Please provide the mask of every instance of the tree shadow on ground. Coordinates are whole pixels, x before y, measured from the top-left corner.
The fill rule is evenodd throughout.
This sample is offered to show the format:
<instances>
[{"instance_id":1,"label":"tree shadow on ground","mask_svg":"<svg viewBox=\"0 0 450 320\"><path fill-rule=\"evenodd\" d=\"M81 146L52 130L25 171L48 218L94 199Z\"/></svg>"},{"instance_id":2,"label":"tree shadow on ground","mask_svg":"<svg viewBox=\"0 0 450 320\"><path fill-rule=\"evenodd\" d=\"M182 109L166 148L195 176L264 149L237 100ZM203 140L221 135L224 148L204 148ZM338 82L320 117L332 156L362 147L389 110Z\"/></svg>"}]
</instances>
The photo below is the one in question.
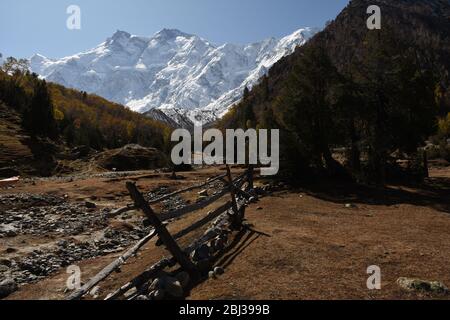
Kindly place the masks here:
<instances>
[{"instance_id":1,"label":"tree shadow on ground","mask_svg":"<svg viewBox=\"0 0 450 320\"><path fill-rule=\"evenodd\" d=\"M345 204L347 203L392 206L402 204L407 204L432 208L441 212L450 213L450 178L444 177L433 177L420 184L415 183L407 184L392 184L384 188L346 182L342 183L334 181L318 182L300 189L300 191L319 199L332 202Z\"/></svg>"},{"instance_id":2,"label":"tree shadow on ground","mask_svg":"<svg viewBox=\"0 0 450 320\"><path fill-rule=\"evenodd\" d=\"M219 253L210 261L211 268L212 270L216 266L223 268L225 272L228 267L234 262L237 257L247 249L256 241L262 236L270 236L247 228L242 228L235 236L231 242L224 250ZM190 294L191 290L205 282L209 279L208 273L202 275L200 279L194 283L192 283L187 296L191 295Z\"/></svg>"}]
</instances>

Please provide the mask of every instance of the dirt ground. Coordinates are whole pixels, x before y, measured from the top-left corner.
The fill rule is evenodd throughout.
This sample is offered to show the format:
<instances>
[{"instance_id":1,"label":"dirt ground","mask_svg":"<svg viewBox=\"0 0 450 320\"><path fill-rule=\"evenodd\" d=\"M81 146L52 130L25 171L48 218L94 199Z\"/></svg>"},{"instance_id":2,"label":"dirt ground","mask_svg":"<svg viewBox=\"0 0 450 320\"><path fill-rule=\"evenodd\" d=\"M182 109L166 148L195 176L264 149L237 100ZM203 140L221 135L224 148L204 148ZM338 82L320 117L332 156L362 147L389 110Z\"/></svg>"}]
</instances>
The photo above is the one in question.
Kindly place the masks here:
<instances>
[{"instance_id":1,"label":"dirt ground","mask_svg":"<svg viewBox=\"0 0 450 320\"><path fill-rule=\"evenodd\" d=\"M231 248L216 264L225 268L225 274L216 279L208 279L193 289L188 299L391 299L445 299L449 296L430 296L402 291L395 282L400 276L440 281L450 286L450 168L431 169L431 177L424 186L416 187L392 186L383 190L331 183L323 187L282 191L261 199L258 203L250 205L246 213L246 218L256 232L247 231L237 235ZM95 195L98 205L119 207L129 201L125 188L125 181L130 177L114 179L102 178L89 178L71 181L38 181L35 185L23 182L15 187L14 192L50 193L60 195L66 194L74 201L82 201ZM119 273L115 273L100 285L102 296L116 289L166 255L163 249L154 247L154 241L147 245L137 257L129 260ZM61 272L38 283L23 286L8 299L63 299L67 273ZM169 180L167 174L149 173L132 177L143 191L162 185L169 185L176 189L202 181L221 172L219 168L209 168L189 173L183 173L186 179L177 181ZM120 254L115 254L78 263L85 281L95 274ZM382 289L374 291L367 290L367 268L373 265L380 266L382 274ZM168 228L172 231L179 230L195 221L211 208L187 217Z\"/></svg>"}]
</instances>

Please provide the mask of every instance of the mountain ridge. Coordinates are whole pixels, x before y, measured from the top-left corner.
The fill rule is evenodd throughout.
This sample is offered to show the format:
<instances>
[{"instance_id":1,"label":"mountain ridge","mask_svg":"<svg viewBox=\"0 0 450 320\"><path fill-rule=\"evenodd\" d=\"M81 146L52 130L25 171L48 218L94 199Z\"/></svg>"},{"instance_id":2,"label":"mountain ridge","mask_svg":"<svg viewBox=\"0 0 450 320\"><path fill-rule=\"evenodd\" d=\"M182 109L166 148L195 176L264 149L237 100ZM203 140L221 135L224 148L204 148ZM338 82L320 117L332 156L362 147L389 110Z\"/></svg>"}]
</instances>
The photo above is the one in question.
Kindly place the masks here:
<instances>
[{"instance_id":1,"label":"mountain ridge","mask_svg":"<svg viewBox=\"0 0 450 320\"><path fill-rule=\"evenodd\" d=\"M144 113L156 108L171 116L174 112L183 114L186 122L194 122L198 120L205 122L211 122L224 115L231 105L239 101L246 86L253 87L275 62L294 51L296 47L305 43L319 29L313 28L304 28L278 40L274 38L243 45L227 43L217 46L198 36L186 33L176 29L164 29L149 37L138 36L119 30L96 47L86 51L59 59L50 59L37 53L31 59L31 69L45 79L62 85L102 96L107 99L127 106L132 110Z\"/></svg>"}]
</instances>

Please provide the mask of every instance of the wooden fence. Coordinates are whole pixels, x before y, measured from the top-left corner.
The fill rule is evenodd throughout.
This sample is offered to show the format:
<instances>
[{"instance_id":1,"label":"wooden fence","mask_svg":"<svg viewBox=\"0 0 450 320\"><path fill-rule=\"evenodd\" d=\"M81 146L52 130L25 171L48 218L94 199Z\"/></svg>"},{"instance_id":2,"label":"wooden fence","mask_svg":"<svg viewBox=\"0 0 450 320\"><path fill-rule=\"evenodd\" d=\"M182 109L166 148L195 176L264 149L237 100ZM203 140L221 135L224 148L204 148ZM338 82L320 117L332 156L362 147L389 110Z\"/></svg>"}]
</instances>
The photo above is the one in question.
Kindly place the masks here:
<instances>
[{"instance_id":1,"label":"wooden fence","mask_svg":"<svg viewBox=\"0 0 450 320\"><path fill-rule=\"evenodd\" d=\"M138 288L157 276L162 271L178 264L184 271L188 272L192 281L198 280L201 276L202 269L191 259L191 254L201 246L216 239L227 237L234 231L242 229L245 212L245 204L255 198L253 190L253 174L254 170L251 166L241 175L233 179L230 167L226 166L226 174L209 179L204 183L186 188L147 202L134 183L127 181L126 186L135 205L117 209L114 214L136 209L140 209L145 215L153 228L149 234L143 238L114 261L107 266L80 288L68 296L67 300L76 300L80 299L96 286L124 264L129 258L133 256L151 240L156 237L160 238L155 245L164 245L171 255L170 259L166 258L150 266L139 275L109 295L106 300L119 299L132 288ZM150 206L180 194L210 186L217 181L225 182L225 187L202 201L158 216ZM227 195L231 198L224 204L208 213L209 214L172 236L166 228L167 221L184 216L207 207ZM187 248L182 248L178 245L177 240L210 223L213 225L199 238L195 240Z\"/></svg>"}]
</instances>

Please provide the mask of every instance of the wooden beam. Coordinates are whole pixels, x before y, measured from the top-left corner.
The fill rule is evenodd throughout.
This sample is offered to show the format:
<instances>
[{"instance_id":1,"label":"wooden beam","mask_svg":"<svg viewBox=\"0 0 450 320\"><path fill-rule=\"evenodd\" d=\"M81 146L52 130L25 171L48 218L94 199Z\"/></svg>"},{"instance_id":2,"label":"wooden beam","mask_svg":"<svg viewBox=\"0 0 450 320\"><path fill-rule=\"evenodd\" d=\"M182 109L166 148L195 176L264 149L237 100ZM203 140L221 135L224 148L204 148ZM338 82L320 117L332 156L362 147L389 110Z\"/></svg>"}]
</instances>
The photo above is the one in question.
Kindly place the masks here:
<instances>
[{"instance_id":1,"label":"wooden beam","mask_svg":"<svg viewBox=\"0 0 450 320\"><path fill-rule=\"evenodd\" d=\"M176 260L173 258L166 258L153 265L117 290L113 293L108 295L108 297L104 300L114 300L118 298L132 288L136 287L137 288L145 284L146 282L155 277L163 270L168 267L172 267L176 264ZM225 218L220 221L218 225L216 225L211 229L204 233L200 238L195 240L187 247L182 250L186 253L185 254L189 255L200 246L205 243L212 240L217 237L217 233L222 229L224 224L231 224L231 219L229 215L225 213L221 215Z\"/></svg>"},{"instance_id":2,"label":"wooden beam","mask_svg":"<svg viewBox=\"0 0 450 320\"><path fill-rule=\"evenodd\" d=\"M248 184L247 190L253 190L254 188L254 167L253 165L249 165L247 172L248 174L247 178Z\"/></svg>"},{"instance_id":3,"label":"wooden beam","mask_svg":"<svg viewBox=\"0 0 450 320\"><path fill-rule=\"evenodd\" d=\"M168 199L176 195L182 194L193 190L202 188L207 186L216 181L223 179L226 175L227 174L223 174L209 179L206 182L179 190L169 194L165 195L153 200L149 201L149 205L153 205ZM114 217L128 211L134 210L137 208L133 205L128 205L124 207L122 207L112 211L110 214L111 217Z\"/></svg>"},{"instance_id":4,"label":"wooden beam","mask_svg":"<svg viewBox=\"0 0 450 320\"><path fill-rule=\"evenodd\" d=\"M177 233L172 237L175 239L179 239L193 231L205 225L213 220L217 218L222 214L231 208L231 202L227 202L227 203L218 208L202 219L198 221Z\"/></svg>"},{"instance_id":5,"label":"wooden beam","mask_svg":"<svg viewBox=\"0 0 450 320\"><path fill-rule=\"evenodd\" d=\"M77 290L67 297L67 300L76 300L80 299L87 293L95 286L100 282L107 278L107 277L122 265L132 256L138 251L147 243L156 236L156 231L155 229L147 235L121 256L103 269L96 275L78 290Z\"/></svg>"},{"instance_id":6,"label":"wooden beam","mask_svg":"<svg viewBox=\"0 0 450 320\"><path fill-rule=\"evenodd\" d=\"M126 186L134 202L136 207L141 209L144 213L152 225L155 229L159 237L166 247L183 269L189 273L192 278L197 278L198 274L198 270L192 262L184 252L180 248L176 242L172 237L164 225L154 212L137 188L135 184L131 182L127 182Z\"/></svg>"}]
</instances>

